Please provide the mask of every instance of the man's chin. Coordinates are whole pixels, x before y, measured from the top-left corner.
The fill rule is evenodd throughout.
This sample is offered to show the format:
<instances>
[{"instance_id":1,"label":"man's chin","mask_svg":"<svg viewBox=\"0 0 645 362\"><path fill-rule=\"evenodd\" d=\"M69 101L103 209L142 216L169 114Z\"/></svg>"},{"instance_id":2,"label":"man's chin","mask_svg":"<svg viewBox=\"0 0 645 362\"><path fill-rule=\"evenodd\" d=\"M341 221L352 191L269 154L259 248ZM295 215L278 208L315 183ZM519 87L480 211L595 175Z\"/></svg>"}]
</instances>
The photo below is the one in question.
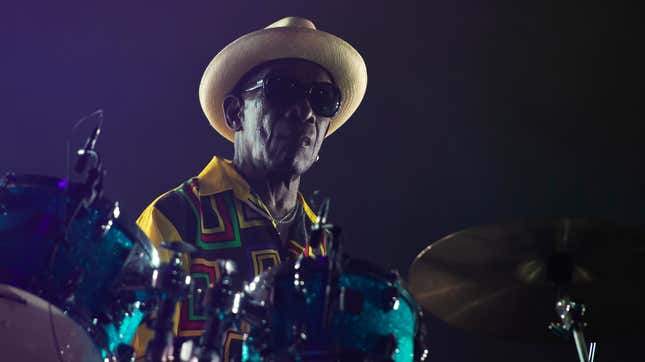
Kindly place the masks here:
<instances>
[{"instance_id":1,"label":"man's chin","mask_svg":"<svg viewBox=\"0 0 645 362\"><path fill-rule=\"evenodd\" d=\"M307 171L311 165L308 158L309 155L298 152L299 150L294 151L296 152L283 152L281 159L274 162L271 166L272 171L291 174L300 175Z\"/></svg>"}]
</instances>

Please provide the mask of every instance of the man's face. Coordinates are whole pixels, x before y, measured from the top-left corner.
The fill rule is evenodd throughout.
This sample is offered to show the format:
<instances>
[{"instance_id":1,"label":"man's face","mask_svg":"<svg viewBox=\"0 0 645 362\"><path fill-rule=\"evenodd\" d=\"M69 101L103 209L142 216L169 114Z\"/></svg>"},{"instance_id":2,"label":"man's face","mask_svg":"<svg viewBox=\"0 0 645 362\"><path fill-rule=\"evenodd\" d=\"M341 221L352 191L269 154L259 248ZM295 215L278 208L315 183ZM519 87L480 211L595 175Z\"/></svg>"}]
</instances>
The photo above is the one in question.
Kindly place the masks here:
<instances>
[{"instance_id":1,"label":"man's face","mask_svg":"<svg viewBox=\"0 0 645 362\"><path fill-rule=\"evenodd\" d=\"M270 172L277 172L293 175L300 175L307 171L316 160L330 123L330 118L321 116L314 113L305 95L285 104L267 99L264 87L260 87L254 90L240 93L242 104L239 113L241 128L235 132L235 153L240 155L242 161L252 163L254 169ZM313 82L332 82L327 72L320 66L314 63L297 59L286 59L272 62L258 69L245 80L241 89L250 89L258 80L265 79L267 75L283 77L305 84Z\"/></svg>"}]
</instances>

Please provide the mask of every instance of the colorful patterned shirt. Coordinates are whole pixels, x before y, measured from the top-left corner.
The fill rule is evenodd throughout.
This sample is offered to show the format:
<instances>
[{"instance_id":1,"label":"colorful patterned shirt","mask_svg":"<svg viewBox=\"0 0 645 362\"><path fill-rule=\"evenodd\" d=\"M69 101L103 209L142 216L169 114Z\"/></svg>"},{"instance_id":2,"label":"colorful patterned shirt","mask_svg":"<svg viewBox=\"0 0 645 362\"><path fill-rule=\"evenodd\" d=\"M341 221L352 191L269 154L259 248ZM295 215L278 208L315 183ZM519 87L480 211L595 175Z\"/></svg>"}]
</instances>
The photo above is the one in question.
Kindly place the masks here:
<instances>
[{"instance_id":1,"label":"colorful patterned shirt","mask_svg":"<svg viewBox=\"0 0 645 362\"><path fill-rule=\"evenodd\" d=\"M197 252L184 257L183 265L192 278L194 285L191 295L179 305L175 314L175 335L181 338L198 337L204 333L206 318L203 302L207 289L217 281L221 274L216 259L231 259L237 264L237 273L234 278L236 287L241 289L243 281L249 281L269 268L303 253L311 255L325 255L325 245L315 252L308 246L308 231L316 216L299 193L295 219L290 228L288 242L284 247L274 221L268 209L239 173L235 170L230 161L214 157L200 174L154 200L141 214L136 222L160 252L161 262L170 260L171 253L158 247L161 241L180 241L189 243L197 248ZM152 331L143 325L138 331L133 344L138 356L143 356L148 342L152 337ZM224 362L228 360L229 350L240 350L243 334L230 330L226 337Z\"/></svg>"}]
</instances>

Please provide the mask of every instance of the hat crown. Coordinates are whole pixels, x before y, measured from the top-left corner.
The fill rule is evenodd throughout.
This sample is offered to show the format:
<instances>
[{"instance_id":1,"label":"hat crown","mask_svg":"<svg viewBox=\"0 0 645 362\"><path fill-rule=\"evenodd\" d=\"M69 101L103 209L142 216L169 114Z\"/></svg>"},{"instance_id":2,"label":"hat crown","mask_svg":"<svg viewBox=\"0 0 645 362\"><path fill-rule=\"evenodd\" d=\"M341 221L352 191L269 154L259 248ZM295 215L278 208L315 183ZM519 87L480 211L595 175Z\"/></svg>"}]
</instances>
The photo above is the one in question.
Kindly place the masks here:
<instances>
[{"instance_id":1,"label":"hat crown","mask_svg":"<svg viewBox=\"0 0 645 362\"><path fill-rule=\"evenodd\" d=\"M265 29L285 27L307 28L308 29L317 30L313 22L305 18L299 17L295 17L286 17L275 22L265 27Z\"/></svg>"}]
</instances>

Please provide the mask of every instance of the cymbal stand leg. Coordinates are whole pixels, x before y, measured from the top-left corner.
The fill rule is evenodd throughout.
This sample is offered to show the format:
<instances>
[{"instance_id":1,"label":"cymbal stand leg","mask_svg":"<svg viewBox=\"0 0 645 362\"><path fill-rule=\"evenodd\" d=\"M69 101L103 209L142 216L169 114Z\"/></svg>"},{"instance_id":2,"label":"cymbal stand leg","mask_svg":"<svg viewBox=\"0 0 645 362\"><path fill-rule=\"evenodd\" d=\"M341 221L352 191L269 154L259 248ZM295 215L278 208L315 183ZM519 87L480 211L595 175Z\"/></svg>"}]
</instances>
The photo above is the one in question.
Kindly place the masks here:
<instances>
[{"instance_id":1,"label":"cymbal stand leg","mask_svg":"<svg viewBox=\"0 0 645 362\"><path fill-rule=\"evenodd\" d=\"M589 357L588 362L594 362L596 346L596 342L591 342L589 348Z\"/></svg>"},{"instance_id":2,"label":"cymbal stand leg","mask_svg":"<svg viewBox=\"0 0 645 362\"><path fill-rule=\"evenodd\" d=\"M580 362L589 362L589 358L590 358L589 354L584 337L583 332L577 328L574 328L572 331L578 355Z\"/></svg>"}]
</instances>

